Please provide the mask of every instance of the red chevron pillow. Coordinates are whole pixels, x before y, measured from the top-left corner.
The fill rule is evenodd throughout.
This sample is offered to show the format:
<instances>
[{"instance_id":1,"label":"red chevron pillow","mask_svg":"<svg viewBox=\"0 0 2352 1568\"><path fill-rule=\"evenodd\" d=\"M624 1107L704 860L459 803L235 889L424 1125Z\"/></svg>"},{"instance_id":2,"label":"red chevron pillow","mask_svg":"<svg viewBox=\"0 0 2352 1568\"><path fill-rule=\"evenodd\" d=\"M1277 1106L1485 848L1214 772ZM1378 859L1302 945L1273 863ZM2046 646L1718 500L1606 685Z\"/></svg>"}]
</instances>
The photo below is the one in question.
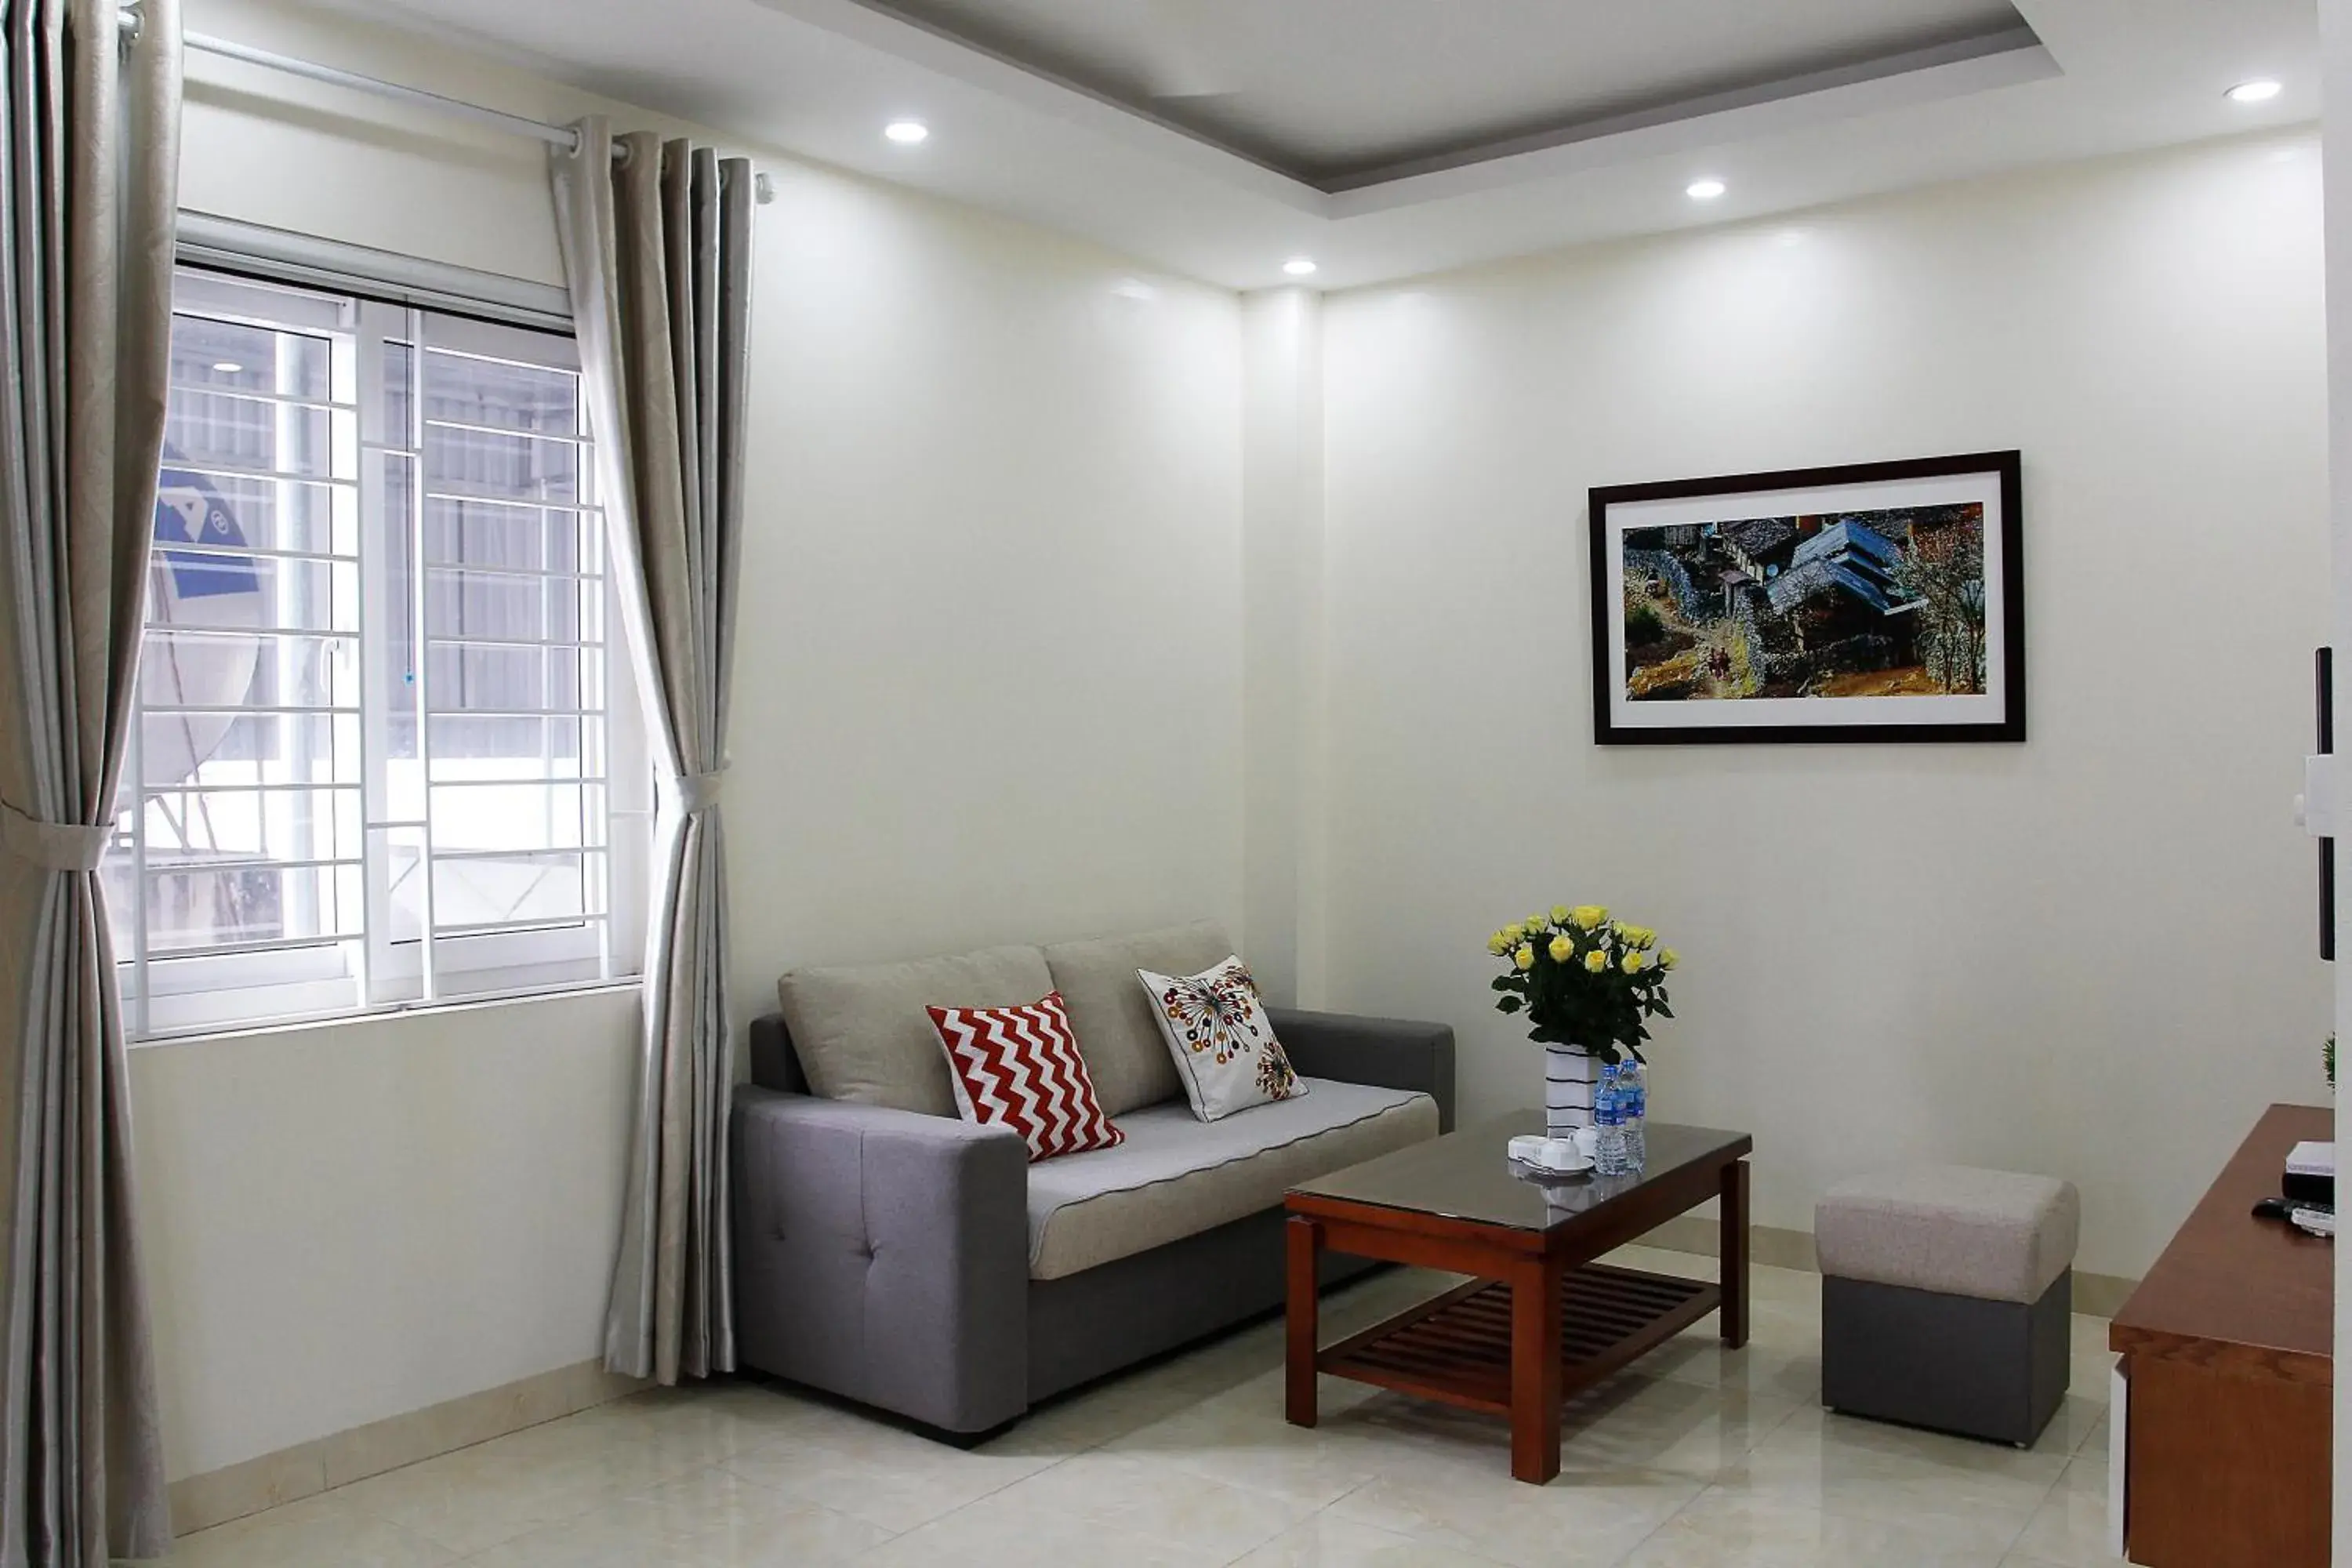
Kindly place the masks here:
<instances>
[{"instance_id":1,"label":"red chevron pillow","mask_svg":"<svg viewBox=\"0 0 2352 1568\"><path fill-rule=\"evenodd\" d=\"M946 1050L951 1086L963 1121L1011 1127L1025 1138L1033 1163L1065 1154L1118 1146L1126 1137L1102 1111L1071 1027L1061 994L1055 992L1031 1005L1002 1007L928 1007L928 1012Z\"/></svg>"}]
</instances>

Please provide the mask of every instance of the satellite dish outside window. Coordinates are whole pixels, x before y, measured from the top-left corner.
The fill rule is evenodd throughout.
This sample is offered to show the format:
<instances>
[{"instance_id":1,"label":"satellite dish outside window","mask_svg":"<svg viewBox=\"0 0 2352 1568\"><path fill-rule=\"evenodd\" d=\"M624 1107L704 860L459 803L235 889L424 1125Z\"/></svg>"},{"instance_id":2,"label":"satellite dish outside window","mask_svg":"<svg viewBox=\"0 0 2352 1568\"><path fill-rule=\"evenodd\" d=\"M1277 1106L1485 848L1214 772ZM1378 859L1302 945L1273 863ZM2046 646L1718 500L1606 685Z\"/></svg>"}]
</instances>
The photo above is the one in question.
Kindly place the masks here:
<instances>
[{"instance_id":1,"label":"satellite dish outside window","mask_svg":"<svg viewBox=\"0 0 2352 1568\"><path fill-rule=\"evenodd\" d=\"M153 713L155 708L234 709L247 702L259 664L264 620L263 584L253 556L214 552L251 547L234 514L207 475L172 466L184 456L167 443L154 516L154 558L150 579L150 619L154 626L218 628L227 635L158 638L150 644L141 679L150 710L143 731L142 784L163 788L190 780L218 748L237 717L232 713ZM173 545L203 545L205 551L173 550Z\"/></svg>"}]
</instances>

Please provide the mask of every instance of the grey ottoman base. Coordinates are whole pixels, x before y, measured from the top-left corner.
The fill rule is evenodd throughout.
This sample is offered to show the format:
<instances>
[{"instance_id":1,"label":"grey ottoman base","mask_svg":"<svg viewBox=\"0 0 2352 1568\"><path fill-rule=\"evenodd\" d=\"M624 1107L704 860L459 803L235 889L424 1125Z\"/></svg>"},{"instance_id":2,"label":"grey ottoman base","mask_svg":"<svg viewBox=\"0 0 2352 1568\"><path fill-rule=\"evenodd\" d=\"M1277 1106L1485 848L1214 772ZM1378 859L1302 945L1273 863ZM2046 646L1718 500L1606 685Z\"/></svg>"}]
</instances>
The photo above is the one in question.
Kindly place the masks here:
<instances>
[{"instance_id":1,"label":"grey ottoman base","mask_svg":"<svg viewBox=\"0 0 2352 1568\"><path fill-rule=\"evenodd\" d=\"M2071 1370L2071 1276L2068 1269L2033 1303L1978 1299L1830 1276L1822 1279L1822 1404L1835 1411L2027 1447L2034 1442L2063 1400Z\"/></svg>"}]
</instances>

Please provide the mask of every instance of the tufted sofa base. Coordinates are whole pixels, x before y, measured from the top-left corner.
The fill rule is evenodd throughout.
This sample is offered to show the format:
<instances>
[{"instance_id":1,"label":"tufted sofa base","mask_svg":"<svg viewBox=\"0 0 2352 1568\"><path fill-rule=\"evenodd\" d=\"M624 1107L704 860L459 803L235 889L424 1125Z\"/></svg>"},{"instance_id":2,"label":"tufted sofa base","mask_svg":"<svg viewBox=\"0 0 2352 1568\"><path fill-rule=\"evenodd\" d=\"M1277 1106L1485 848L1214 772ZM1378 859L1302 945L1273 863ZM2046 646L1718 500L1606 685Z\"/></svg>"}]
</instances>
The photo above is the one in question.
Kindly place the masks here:
<instances>
[{"instance_id":1,"label":"tufted sofa base","mask_svg":"<svg viewBox=\"0 0 2352 1568\"><path fill-rule=\"evenodd\" d=\"M754 1083L737 1088L730 1125L738 1362L743 1366L879 1407L950 1436L984 1434L1020 1417L1032 1404L1279 1308L1285 1294L1282 1212L1277 1205L1053 1280L1032 1279L1027 1150L1016 1133L917 1112L816 1099L807 1094L779 1019L753 1024ZM1450 1128L1454 1098L1454 1039L1444 1026L1276 1011L1276 1026L1301 1075L1429 1095ZM1342 1258L1325 1273L1326 1283L1361 1270Z\"/></svg>"}]
</instances>

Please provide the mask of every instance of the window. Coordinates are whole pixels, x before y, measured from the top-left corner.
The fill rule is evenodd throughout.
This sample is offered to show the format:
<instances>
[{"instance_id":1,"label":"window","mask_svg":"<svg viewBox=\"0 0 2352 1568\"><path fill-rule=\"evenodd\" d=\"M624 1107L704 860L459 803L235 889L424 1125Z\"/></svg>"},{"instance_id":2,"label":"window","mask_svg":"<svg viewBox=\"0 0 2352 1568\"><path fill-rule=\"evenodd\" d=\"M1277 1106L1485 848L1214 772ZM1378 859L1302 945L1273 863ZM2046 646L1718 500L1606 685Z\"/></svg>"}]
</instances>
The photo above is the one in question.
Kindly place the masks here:
<instances>
[{"instance_id":1,"label":"window","mask_svg":"<svg viewBox=\"0 0 2352 1568\"><path fill-rule=\"evenodd\" d=\"M604 537L575 354L569 337L183 268L176 282L170 396L139 699L107 879L127 1008L139 1036L607 980L634 972L647 782L631 694L614 691Z\"/></svg>"}]
</instances>

